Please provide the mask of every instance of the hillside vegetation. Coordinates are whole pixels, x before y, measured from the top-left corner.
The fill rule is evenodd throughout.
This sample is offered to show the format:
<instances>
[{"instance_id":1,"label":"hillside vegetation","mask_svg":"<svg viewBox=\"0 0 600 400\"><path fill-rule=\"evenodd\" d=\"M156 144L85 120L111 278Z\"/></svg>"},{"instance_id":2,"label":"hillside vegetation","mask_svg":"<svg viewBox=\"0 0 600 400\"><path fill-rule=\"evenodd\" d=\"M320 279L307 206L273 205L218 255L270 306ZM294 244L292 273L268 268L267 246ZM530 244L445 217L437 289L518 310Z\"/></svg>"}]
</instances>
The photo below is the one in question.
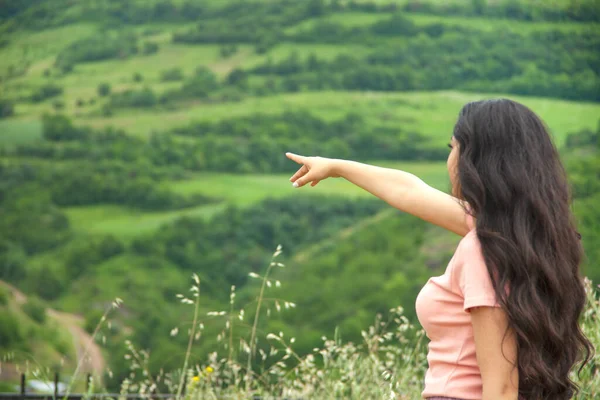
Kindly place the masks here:
<instances>
[{"instance_id":1,"label":"hillside vegetation","mask_svg":"<svg viewBox=\"0 0 600 400\"><path fill-rule=\"evenodd\" d=\"M219 313L230 309L230 289L235 286L237 312L243 308L247 319L236 324L235 344L252 330L259 283L248 274L262 274L278 244L284 248L276 280L261 310L273 315L256 323L255 331L297 336L296 351L303 356L334 334L356 343L377 313L388 315L391 308L404 307L404 316L414 323L414 299L427 278L442 272L460 238L395 210L349 183L334 178L314 188L293 189L288 180L296 166L284 157L285 152L351 159L411 171L438 189L448 190L446 145L462 104L484 98L507 97L526 104L547 123L566 165L574 189L574 207L587 256L583 273L600 283L600 5L597 0L561 1L307 0L220 1L180 0L33 0L0 3L0 278L24 291L38 308L49 307L81 315L90 333L117 296L125 302L99 330L108 363L104 384L116 390L130 371L128 339L135 348L149 349L148 374L179 368L188 342L185 334L168 335L177 326L183 333L191 322L177 297L193 272L201 280L198 311L205 330L191 353L190 363L205 363L228 319ZM0 352L21 354L20 363L33 358L68 375L75 365L59 362L74 353L54 332L16 310L10 297L0 308ZM229 357L244 357L244 349L228 347ZM263 367L257 357L251 364L257 371Z\"/></svg>"}]
</instances>

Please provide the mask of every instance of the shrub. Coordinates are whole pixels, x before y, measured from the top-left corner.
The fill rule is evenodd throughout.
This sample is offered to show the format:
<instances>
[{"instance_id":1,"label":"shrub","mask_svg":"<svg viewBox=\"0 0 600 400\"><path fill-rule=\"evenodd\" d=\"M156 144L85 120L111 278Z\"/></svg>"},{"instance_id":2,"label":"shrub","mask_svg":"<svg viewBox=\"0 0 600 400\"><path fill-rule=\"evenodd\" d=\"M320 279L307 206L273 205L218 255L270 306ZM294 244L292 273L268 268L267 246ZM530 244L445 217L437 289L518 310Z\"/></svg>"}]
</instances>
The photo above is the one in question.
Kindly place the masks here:
<instances>
[{"instance_id":1,"label":"shrub","mask_svg":"<svg viewBox=\"0 0 600 400\"><path fill-rule=\"evenodd\" d=\"M138 108L151 107L158 103L158 98L151 88L146 87L140 90L127 90L123 92L112 94L110 105L113 107L134 107Z\"/></svg>"},{"instance_id":2,"label":"shrub","mask_svg":"<svg viewBox=\"0 0 600 400\"><path fill-rule=\"evenodd\" d=\"M19 321L15 315L8 311L0 313L0 348L15 350L15 348L25 348L26 346L23 333L20 327Z\"/></svg>"},{"instance_id":3,"label":"shrub","mask_svg":"<svg viewBox=\"0 0 600 400\"><path fill-rule=\"evenodd\" d=\"M97 91L98 95L102 97L107 96L110 94L111 90L111 85L108 83L102 83L98 85Z\"/></svg>"},{"instance_id":4,"label":"shrub","mask_svg":"<svg viewBox=\"0 0 600 400\"><path fill-rule=\"evenodd\" d=\"M169 81L175 81L182 80L184 76L182 71L181 68L175 67L170 69L162 71L160 79L164 82Z\"/></svg>"},{"instance_id":5,"label":"shrub","mask_svg":"<svg viewBox=\"0 0 600 400\"><path fill-rule=\"evenodd\" d=\"M90 37L77 40L60 52L56 59L56 65L62 68L82 62L89 62L115 58L124 58L137 53L137 38L133 35L113 35L106 33L94 35Z\"/></svg>"},{"instance_id":6,"label":"shrub","mask_svg":"<svg viewBox=\"0 0 600 400\"><path fill-rule=\"evenodd\" d=\"M42 302L38 298L30 296L27 301L22 307L24 312L32 319L38 323L44 324L46 320L46 308Z\"/></svg>"},{"instance_id":7,"label":"shrub","mask_svg":"<svg viewBox=\"0 0 600 400\"><path fill-rule=\"evenodd\" d=\"M45 100L59 95L63 93L63 88L59 86L52 84L45 84L33 92L30 98L31 101L36 102L40 102Z\"/></svg>"},{"instance_id":8,"label":"shrub","mask_svg":"<svg viewBox=\"0 0 600 400\"><path fill-rule=\"evenodd\" d=\"M51 115L47 114L42 117L42 130L43 136L46 140L55 141L64 141L84 138L88 132L84 129L80 129L74 126L71 121L67 116L60 114Z\"/></svg>"},{"instance_id":9,"label":"shrub","mask_svg":"<svg viewBox=\"0 0 600 400\"><path fill-rule=\"evenodd\" d=\"M143 54L147 55L157 53L159 49L159 45L157 43L153 42L145 42L142 50Z\"/></svg>"},{"instance_id":10,"label":"shrub","mask_svg":"<svg viewBox=\"0 0 600 400\"><path fill-rule=\"evenodd\" d=\"M8 291L4 286L0 286L0 305L7 305L9 300L9 295Z\"/></svg>"},{"instance_id":11,"label":"shrub","mask_svg":"<svg viewBox=\"0 0 600 400\"><path fill-rule=\"evenodd\" d=\"M85 101L83 99L79 98L78 98L75 103L76 107L81 107L85 105Z\"/></svg>"},{"instance_id":12,"label":"shrub","mask_svg":"<svg viewBox=\"0 0 600 400\"><path fill-rule=\"evenodd\" d=\"M133 76L133 81L136 82L141 82L143 81L143 77L140 72L135 72Z\"/></svg>"},{"instance_id":13,"label":"shrub","mask_svg":"<svg viewBox=\"0 0 600 400\"><path fill-rule=\"evenodd\" d=\"M12 116L14 113L14 105L11 101L4 99L0 99L0 119L2 118L6 118Z\"/></svg>"},{"instance_id":14,"label":"shrub","mask_svg":"<svg viewBox=\"0 0 600 400\"><path fill-rule=\"evenodd\" d=\"M57 111L64 109L65 105L64 101L61 99L57 99L52 102L52 104L53 108Z\"/></svg>"}]
</instances>

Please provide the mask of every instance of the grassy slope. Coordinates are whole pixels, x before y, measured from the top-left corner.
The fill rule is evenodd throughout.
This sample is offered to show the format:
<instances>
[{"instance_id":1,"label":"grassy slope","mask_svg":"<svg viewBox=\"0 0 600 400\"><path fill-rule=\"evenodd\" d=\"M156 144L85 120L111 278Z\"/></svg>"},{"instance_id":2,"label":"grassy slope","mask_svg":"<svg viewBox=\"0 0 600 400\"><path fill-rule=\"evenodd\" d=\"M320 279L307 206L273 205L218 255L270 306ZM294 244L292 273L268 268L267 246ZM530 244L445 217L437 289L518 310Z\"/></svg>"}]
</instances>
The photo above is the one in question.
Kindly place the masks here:
<instances>
[{"instance_id":1,"label":"grassy slope","mask_svg":"<svg viewBox=\"0 0 600 400\"><path fill-rule=\"evenodd\" d=\"M98 127L108 125L120 127L134 134L144 135L154 130L167 130L179 125L187 125L190 121L205 119L216 120L259 112L268 113L280 113L287 110L309 110L325 118L338 118L352 111L357 111L374 122L382 122L405 129L414 130L429 136L439 145L444 145L451 135L451 130L460 109L467 102L485 98L498 97L506 97L522 102L541 116L552 130L557 132L556 143L561 145L567 133L582 129L595 127L597 117L600 113L600 104L575 102L550 99L497 94L466 93L453 91L388 93L384 92L336 92L328 91L285 94L268 97L248 98L237 103L207 104L198 104L185 109L169 112L128 111L120 113L109 119L99 118L81 118L76 121Z\"/></svg>"},{"instance_id":2,"label":"grassy slope","mask_svg":"<svg viewBox=\"0 0 600 400\"><path fill-rule=\"evenodd\" d=\"M8 297L8 303L0 306L0 313L8 311L17 318L21 332L25 335L30 350L26 352L16 351L7 362L6 370L9 376L13 365L17 364L24 368L26 362L30 364L29 368L37 368L41 366L52 367L64 363L65 368L73 369L76 364L76 358L72 335L65 326L61 326L56 320L47 315L45 323L40 323L32 319L23 309L23 303L27 301L22 294L13 295L11 287L0 281L0 290Z\"/></svg>"},{"instance_id":3,"label":"grassy slope","mask_svg":"<svg viewBox=\"0 0 600 400\"><path fill-rule=\"evenodd\" d=\"M184 194L200 193L225 198L225 204L209 205L174 211L146 212L113 205L101 205L67 208L66 211L75 230L79 232L113 234L125 239L154 230L162 224L167 223L183 216L200 216L208 218L229 204L240 206L251 205L268 197L283 197L297 194L288 181L289 175L280 174L266 175L244 175L213 173L200 173L187 180L174 182L168 186L175 191ZM444 162L413 163L401 162L372 162L377 165L403 169L416 174L439 190L447 190L448 184ZM313 187L303 187L303 194L345 196L351 197L371 195L369 193L341 179L331 179Z\"/></svg>"},{"instance_id":4,"label":"grassy slope","mask_svg":"<svg viewBox=\"0 0 600 400\"><path fill-rule=\"evenodd\" d=\"M163 131L201 119L219 119L259 112L277 113L287 110L306 109L333 120L351 111L359 111L372 122L420 132L429 136L441 147L446 143L460 107L466 102L495 95L448 91L442 92L386 93L330 92L286 94L262 98L248 98L238 103L204 104L197 102L176 110L124 110L109 118L95 116L102 103L95 93L100 82L109 82L114 91L147 85L160 92L179 84L160 82L160 72L169 68L180 67L187 76L199 65L206 65L222 76L237 66L247 67L263 62L268 56L277 61L296 50L303 57L314 51L321 57L333 57L340 53L368 52L368 48L358 45L307 45L287 43L280 44L264 55L257 55L250 46L239 46L236 54L226 59L220 58L218 45L189 46L171 43L172 31L188 28L185 24L148 24L129 28L140 33L151 30L152 35L141 37L140 42L151 40L160 44L158 54L76 65L74 72L63 77L44 78L44 71L51 66L58 51L78 38L93 34L97 29L93 24L77 24L38 32L19 32L11 36L9 45L0 51L0 71L18 59L25 59L32 64L26 75L9 82L5 92L10 96L25 96L31 89L50 81L65 87L65 112L74 116L77 123L99 127L109 125L120 127L133 134L144 136L154 130ZM184 215L209 216L223 208L223 204L164 212L142 212L117 206L70 207L67 211L75 228L82 232L111 232L127 237L156 228L161 224ZM215 193L226 198L227 203L246 205L270 196L279 197L293 193L285 175L261 176L255 175L241 176L222 174L198 174L187 180L170 184L173 189L182 193ZM539 114L558 135L556 141L560 146L566 133L595 126L600 105L539 98L508 96L526 104ZM41 135L38 116L52 110L52 99L39 104L19 103L16 109L17 117L0 123L0 143L22 143L38 139ZM559 24L449 17L409 14L417 24L440 22L451 25L464 24L482 30L510 25L510 29L588 29L590 24L564 23ZM445 189L447 185L443 163L427 165L398 165L426 178L435 186ZM348 13L330 16L325 18L351 26L361 26L386 18L387 14ZM330 181L310 190L314 193L342 193L350 196L365 194L345 182ZM79 109L74 105L77 99L87 100L97 98L96 104ZM289 29L293 30L314 25L314 18ZM134 83L131 76L140 71L144 77L143 83Z\"/></svg>"}]
</instances>

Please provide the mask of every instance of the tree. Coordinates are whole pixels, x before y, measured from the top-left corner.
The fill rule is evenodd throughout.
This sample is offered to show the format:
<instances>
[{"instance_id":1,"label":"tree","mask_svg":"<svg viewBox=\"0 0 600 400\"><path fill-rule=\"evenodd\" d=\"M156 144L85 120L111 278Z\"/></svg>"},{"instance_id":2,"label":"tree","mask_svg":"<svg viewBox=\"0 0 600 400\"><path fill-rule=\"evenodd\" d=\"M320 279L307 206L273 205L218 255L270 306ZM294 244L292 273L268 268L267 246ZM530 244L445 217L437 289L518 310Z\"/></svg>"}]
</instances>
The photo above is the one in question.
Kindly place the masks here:
<instances>
[{"instance_id":1,"label":"tree","mask_svg":"<svg viewBox=\"0 0 600 400\"><path fill-rule=\"evenodd\" d=\"M104 97L109 95L111 91L111 85L108 83L102 83L98 85L97 91L99 96Z\"/></svg>"},{"instance_id":2,"label":"tree","mask_svg":"<svg viewBox=\"0 0 600 400\"><path fill-rule=\"evenodd\" d=\"M2 118L6 118L12 116L14 113L14 106L13 102L10 101L5 99L0 99L0 119Z\"/></svg>"}]
</instances>

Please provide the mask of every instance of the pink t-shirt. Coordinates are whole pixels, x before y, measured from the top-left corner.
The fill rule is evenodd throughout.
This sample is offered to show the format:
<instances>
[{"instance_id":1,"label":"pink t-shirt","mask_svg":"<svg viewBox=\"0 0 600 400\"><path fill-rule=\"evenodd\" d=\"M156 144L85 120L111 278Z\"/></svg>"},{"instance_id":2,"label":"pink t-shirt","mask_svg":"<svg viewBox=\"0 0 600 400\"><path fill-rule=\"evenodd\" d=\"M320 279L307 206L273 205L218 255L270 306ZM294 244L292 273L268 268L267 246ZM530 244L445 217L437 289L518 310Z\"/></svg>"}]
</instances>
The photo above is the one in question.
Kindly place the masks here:
<instances>
[{"instance_id":1,"label":"pink t-shirt","mask_svg":"<svg viewBox=\"0 0 600 400\"><path fill-rule=\"evenodd\" d=\"M473 229L461 240L443 275L430 278L418 295L416 301L416 311L419 320L430 340L427 357L429 366L425 378L425 387L422 393L423 398L435 396L455 397L467 400L478 400L482 398L482 381L476 357L474 336L469 309L474 307L485 306L499 307L487 268L484 261L476 231ZM473 228L472 221L468 221L471 228Z\"/></svg>"}]
</instances>

